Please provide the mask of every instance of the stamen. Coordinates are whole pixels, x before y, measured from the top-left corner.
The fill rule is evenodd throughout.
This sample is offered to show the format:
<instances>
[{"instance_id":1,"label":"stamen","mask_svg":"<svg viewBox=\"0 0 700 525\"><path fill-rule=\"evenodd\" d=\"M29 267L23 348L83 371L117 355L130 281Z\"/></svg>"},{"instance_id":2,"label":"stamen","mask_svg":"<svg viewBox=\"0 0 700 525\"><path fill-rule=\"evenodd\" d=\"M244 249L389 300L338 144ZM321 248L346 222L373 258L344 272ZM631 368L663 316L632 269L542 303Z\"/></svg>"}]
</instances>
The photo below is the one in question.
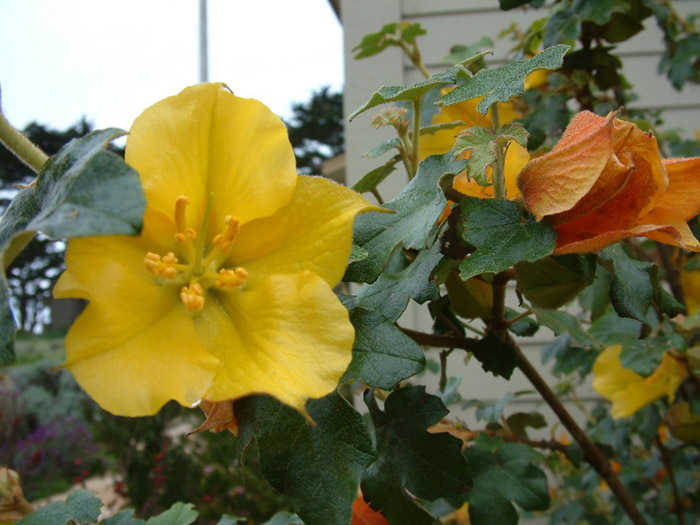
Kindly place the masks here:
<instances>
[{"instance_id":1,"label":"stamen","mask_svg":"<svg viewBox=\"0 0 700 525\"><path fill-rule=\"evenodd\" d=\"M176 229L175 240L180 243L185 243L191 230L194 234L194 230L188 229L187 230L185 218L185 208L190 202L188 197L181 195L176 199L174 216Z\"/></svg>"},{"instance_id":2,"label":"stamen","mask_svg":"<svg viewBox=\"0 0 700 525\"><path fill-rule=\"evenodd\" d=\"M181 289L180 298L187 310L192 313L197 313L202 310L204 303L204 297L203 290L200 284L195 282L188 287L184 287Z\"/></svg>"},{"instance_id":3,"label":"stamen","mask_svg":"<svg viewBox=\"0 0 700 525\"><path fill-rule=\"evenodd\" d=\"M213 242L220 247L223 252L227 252L230 248L238 233L240 225L238 218L231 215L229 215L224 218L226 224L222 233L214 237Z\"/></svg>"},{"instance_id":4,"label":"stamen","mask_svg":"<svg viewBox=\"0 0 700 525\"><path fill-rule=\"evenodd\" d=\"M168 279L173 279L177 274L178 259L172 252L168 252L165 257L161 257L157 254L150 252L148 252L144 259L144 263L147 269L152 273Z\"/></svg>"},{"instance_id":5,"label":"stamen","mask_svg":"<svg viewBox=\"0 0 700 525\"><path fill-rule=\"evenodd\" d=\"M246 283L248 276L247 270L239 267L234 270L226 269L220 269L216 283L217 288L237 288L242 286Z\"/></svg>"}]
</instances>

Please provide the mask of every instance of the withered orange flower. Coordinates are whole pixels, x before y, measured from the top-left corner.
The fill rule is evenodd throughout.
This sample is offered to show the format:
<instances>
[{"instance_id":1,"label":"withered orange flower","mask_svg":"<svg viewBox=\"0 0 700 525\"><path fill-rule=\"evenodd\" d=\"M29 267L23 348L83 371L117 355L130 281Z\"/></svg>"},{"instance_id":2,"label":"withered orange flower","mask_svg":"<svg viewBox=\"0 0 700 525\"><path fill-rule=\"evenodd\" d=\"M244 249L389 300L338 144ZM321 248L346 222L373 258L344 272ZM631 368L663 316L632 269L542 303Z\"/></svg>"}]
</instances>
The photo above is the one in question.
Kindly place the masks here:
<instances>
[{"instance_id":1,"label":"withered orange flower","mask_svg":"<svg viewBox=\"0 0 700 525\"><path fill-rule=\"evenodd\" d=\"M629 236L643 236L694 251L700 251L700 245L686 223L700 211L700 157L681 159L660 159L656 137L639 129L635 124L616 118L612 113L603 118L585 110L574 117L557 145L547 154L531 160L518 177L518 186L523 195L526 206L538 220L547 217L558 234L556 254L594 252Z\"/></svg>"}]
</instances>

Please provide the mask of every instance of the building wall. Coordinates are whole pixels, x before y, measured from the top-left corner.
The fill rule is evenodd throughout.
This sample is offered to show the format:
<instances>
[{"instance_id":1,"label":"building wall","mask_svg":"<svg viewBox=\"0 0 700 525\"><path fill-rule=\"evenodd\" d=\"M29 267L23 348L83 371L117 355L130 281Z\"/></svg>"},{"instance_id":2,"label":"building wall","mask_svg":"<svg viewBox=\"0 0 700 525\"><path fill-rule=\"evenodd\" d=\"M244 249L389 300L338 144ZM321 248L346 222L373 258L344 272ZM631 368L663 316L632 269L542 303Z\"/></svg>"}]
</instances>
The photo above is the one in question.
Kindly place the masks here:
<instances>
[{"instance_id":1,"label":"building wall","mask_svg":"<svg viewBox=\"0 0 700 525\"><path fill-rule=\"evenodd\" d=\"M497 0L342 0L341 13L345 43L345 114L349 115L364 103L379 87L387 85L406 85L424 79L398 48L391 48L378 55L360 60L354 60L352 50L365 34L378 31L384 24L406 20L418 22L428 31L419 41L424 61L432 73L448 67L440 62L455 43L471 44L484 36L490 36L495 44L494 54L490 59L491 64L503 63L513 43L498 39L498 32L516 22L523 28L544 15L544 10L529 10L499 11ZM688 86L680 93L673 89L666 78L657 74L657 66L663 45L661 33L653 19L647 19L644 31L619 47L619 52L623 59L625 76L633 83L640 98L633 106L638 107L664 109L668 128L682 128L689 137L695 129L700 129L700 89L696 86ZM460 392L465 399L497 400L507 393L534 389L517 369L511 382L484 373L476 359L464 365L464 353L454 351L449 360L450 375L462 375ZM369 111L346 123L346 182L350 187L365 174L388 159L388 155L378 159L363 159L361 154L381 142L393 137L393 129L374 130L368 126L374 111ZM535 338L520 339L520 344L531 362L541 363L541 346L553 338L553 333L542 327ZM412 303L400 321L402 325L425 331L431 331L431 321L425 310ZM553 421L553 415L536 393L519 396L512 410L541 410ZM397 194L406 183L405 174L395 173L379 187L386 200ZM700 12L700 0L678 0L673 3L681 15ZM589 385L577 389L580 400L589 405L597 398ZM581 422L585 419L584 412L571 405L572 414ZM512 289L508 299L511 307L518 305ZM468 423L474 423L473 411L462 415ZM555 385L557 380L543 371L550 385ZM438 359L438 350L429 350L428 355Z\"/></svg>"}]
</instances>

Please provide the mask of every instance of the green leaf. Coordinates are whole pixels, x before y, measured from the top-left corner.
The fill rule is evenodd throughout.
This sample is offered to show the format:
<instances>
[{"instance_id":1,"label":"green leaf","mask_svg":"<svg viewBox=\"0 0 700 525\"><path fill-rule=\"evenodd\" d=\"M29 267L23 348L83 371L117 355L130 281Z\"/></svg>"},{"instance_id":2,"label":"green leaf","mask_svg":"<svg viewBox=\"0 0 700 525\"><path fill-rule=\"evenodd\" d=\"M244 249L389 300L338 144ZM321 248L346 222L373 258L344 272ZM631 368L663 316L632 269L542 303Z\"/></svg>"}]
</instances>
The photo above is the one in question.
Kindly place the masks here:
<instances>
[{"instance_id":1,"label":"green leaf","mask_svg":"<svg viewBox=\"0 0 700 525\"><path fill-rule=\"evenodd\" d=\"M420 135L431 134L435 134L437 131L453 129L457 127L463 126L466 124L461 121L455 121L451 122L447 122L434 124L426 126L420 128Z\"/></svg>"},{"instance_id":2,"label":"green leaf","mask_svg":"<svg viewBox=\"0 0 700 525\"><path fill-rule=\"evenodd\" d=\"M398 46L401 39L410 45L414 44L417 37L427 33L418 23L404 22L399 23L392 23L384 25L379 32L365 35L357 46L354 47L352 51L357 51L354 57L356 59L366 58L378 54L390 46Z\"/></svg>"},{"instance_id":3,"label":"green leaf","mask_svg":"<svg viewBox=\"0 0 700 525\"><path fill-rule=\"evenodd\" d=\"M254 395L235 401L236 414L240 428L252 426L259 452L260 465L263 475L272 486L292 499L297 513L302 520L309 525L326 525L332 523L349 523L361 476L375 457L370 437L362 417L336 392L320 399L310 399L306 405L306 409L314 424L309 423L299 412L268 396Z\"/></svg>"},{"instance_id":4,"label":"green leaf","mask_svg":"<svg viewBox=\"0 0 700 525\"><path fill-rule=\"evenodd\" d=\"M551 257L547 257L534 262L523 261L515 265L517 284L517 290L534 305L546 309L557 309L573 299L592 282L593 277L584 275L561 263L563 259ZM595 257L593 257L593 271L595 271ZM583 271L590 272L590 268L586 267Z\"/></svg>"},{"instance_id":5,"label":"green leaf","mask_svg":"<svg viewBox=\"0 0 700 525\"><path fill-rule=\"evenodd\" d=\"M147 525L188 525L192 523L197 519L198 513L191 503L176 502L167 510L158 515L151 518L147 521Z\"/></svg>"},{"instance_id":6,"label":"green leaf","mask_svg":"<svg viewBox=\"0 0 700 525\"><path fill-rule=\"evenodd\" d=\"M352 188L355 191L359 193L370 192L376 190L377 186L391 174L395 169L395 165L399 162L400 158L399 156L395 156L387 163L372 170L363 176Z\"/></svg>"},{"instance_id":7,"label":"green leaf","mask_svg":"<svg viewBox=\"0 0 700 525\"><path fill-rule=\"evenodd\" d=\"M525 510L546 510L550 503L546 477L543 471L533 464L541 457L527 445L506 443L497 448L495 452L487 451L485 447L477 446L466 448L465 455L472 467L474 478L474 488L468 495L470 517L472 525L490 525L496 523L503 525L518 524L518 514L511 502L511 500Z\"/></svg>"},{"instance_id":8,"label":"green leaf","mask_svg":"<svg viewBox=\"0 0 700 525\"><path fill-rule=\"evenodd\" d=\"M491 319L493 310L493 289L491 285L485 281L478 278L472 278L465 281L460 278L456 272L451 272L446 280L445 285L452 307L456 314L464 318L471 319L478 318Z\"/></svg>"},{"instance_id":9,"label":"green leaf","mask_svg":"<svg viewBox=\"0 0 700 525\"><path fill-rule=\"evenodd\" d=\"M510 379L513 371L517 365L516 354L512 344L502 341L496 336L489 332L485 337L478 341L478 342L472 350L473 355L481 364L484 370L498 376Z\"/></svg>"},{"instance_id":10,"label":"green leaf","mask_svg":"<svg viewBox=\"0 0 700 525\"><path fill-rule=\"evenodd\" d=\"M73 520L77 522L96 522L99 516L102 503L95 495L95 491L85 490L78 490L68 495L65 501L58 501L50 503L31 514L18 521L16 525L65 525L68 521Z\"/></svg>"},{"instance_id":11,"label":"green leaf","mask_svg":"<svg viewBox=\"0 0 700 525\"><path fill-rule=\"evenodd\" d=\"M610 20L613 13L622 12L629 8L629 5L619 0L579 0L574 3L573 9L581 19L591 21L602 26Z\"/></svg>"},{"instance_id":12,"label":"green leaf","mask_svg":"<svg viewBox=\"0 0 700 525\"><path fill-rule=\"evenodd\" d=\"M466 151L470 151L467 174L483 187L491 184L487 178L487 168L497 161L497 147L509 140L513 140L526 148L528 133L520 123L510 123L495 132L480 126L472 127L462 131L457 138L454 146L451 151L456 158L462 156Z\"/></svg>"},{"instance_id":13,"label":"green leaf","mask_svg":"<svg viewBox=\"0 0 700 525\"><path fill-rule=\"evenodd\" d=\"M462 441L446 433L430 434L426 429L440 421L448 412L440 398L427 394L423 385L399 389L390 394L385 403L383 413L370 390L365 393L365 399L376 430L378 458L367 470L362 480L362 493L374 508L381 510L390 523L400 523L404 525L428 525L434 523L434 518L421 508L408 493L416 497L429 500L463 494L471 488L472 484L469 466L461 452Z\"/></svg>"},{"instance_id":14,"label":"green leaf","mask_svg":"<svg viewBox=\"0 0 700 525\"><path fill-rule=\"evenodd\" d=\"M421 348L380 312L357 307L351 313L350 319L356 331L353 349L353 359L341 381L346 382L356 379L362 381L371 386L387 390L391 390L401 381L415 375L423 370L425 366L425 356Z\"/></svg>"},{"instance_id":15,"label":"green leaf","mask_svg":"<svg viewBox=\"0 0 700 525\"><path fill-rule=\"evenodd\" d=\"M145 204L145 199L137 173L115 154L104 149L106 144L125 132L112 128L91 133L80 139L73 140L65 146L42 167L35 186L22 189L10 203L0 222L0 251L5 268L24 244L21 240L30 239L34 232L40 231L51 238L66 238L82 236L117 234L135 235L140 231ZM0 362L7 363L13 359L12 343L14 338L14 324L11 320L4 280L0 278L0 326L3 330L0 352Z\"/></svg>"},{"instance_id":16,"label":"green leaf","mask_svg":"<svg viewBox=\"0 0 700 525\"><path fill-rule=\"evenodd\" d=\"M144 520L134 517L134 509L125 509L117 514L106 519L101 521L99 525L145 525L146 522Z\"/></svg>"},{"instance_id":17,"label":"green leaf","mask_svg":"<svg viewBox=\"0 0 700 525\"><path fill-rule=\"evenodd\" d=\"M9 294L4 275L0 274L0 367L14 362L14 354L13 349L16 327L9 303Z\"/></svg>"},{"instance_id":18,"label":"green leaf","mask_svg":"<svg viewBox=\"0 0 700 525\"><path fill-rule=\"evenodd\" d=\"M638 261L629 257L621 246L617 244L606 248L599 252L600 258L605 262L612 263L609 269L613 275L610 290L610 299L613 306L618 315L636 320L647 324L647 313L653 299L658 273L658 267L652 263Z\"/></svg>"},{"instance_id":19,"label":"green leaf","mask_svg":"<svg viewBox=\"0 0 700 525\"><path fill-rule=\"evenodd\" d=\"M456 64L464 61L478 53L479 49L484 48L494 48L494 43L492 39L488 37L482 37L480 40L468 46L461 44L454 45L450 49L450 54L442 58L440 62L445 63ZM480 70L485 67L484 60L477 61Z\"/></svg>"},{"instance_id":20,"label":"green leaf","mask_svg":"<svg viewBox=\"0 0 700 525\"><path fill-rule=\"evenodd\" d=\"M368 101L349 116L347 120L351 121L360 114L370 109L379 105L391 102L408 101L418 100L429 91L435 88L454 84L460 79L470 78L473 75L463 65L459 64L449 69L436 74L427 79L408 86L386 86L382 87L373 94Z\"/></svg>"},{"instance_id":21,"label":"green leaf","mask_svg":"<svg viewBox=\"0 0 700 525\"><path fill-rule=\"evenodd\" d=\"M509 428L513 435L520 439L526 440L529 439L526 429L529 427L537 429L546 427L547 423L543 415L538 412L531 412L527 413L519 412L509 416L506 420Z\"/></svg>"},{"instance_id":22,"label":"green leaf","mask_svg":"<svg viewBox=\"0 0 700 525\"><path fill-rule=\"evenodd\" d=\"M270 520L266 521L263 525L304 525L300 518L295 514L283 511L275 514Z\"/></svg>"},{"instance_id":23,"label":"green leaf","mask_svg":"<svg viewBox=\"0 0 700 525\"><path fill-rule=\"evenodd\" d=\"M392 138L374 147L362 154L362 157L367 158L375 158L381 156L392 149L399 148L402 144L399 138ZM358 183L352 188L355 189L355 187Z\"/></svg>"},{"instance_id":24,"label":"green leaf","mask_svg":"<svg viewBox=\"0 0 700 525\"><path fill-rule=\"evenodd\" d=\"M531 215L524 223L518 205L514 202L501 200L466 197L462 202L462 216L460 220L461 237L477 249L460 264L461 278L465 280L485 272L498 273L521 261L535 261L552 253L556 243L556 232L545 222L536 222Z\"/></svg>"},{"instance_id":25,"label":"green leaf","mask_svg":"<svg viewBox=\"0 0 700 525\"><path fill-rule=\"evenodd\" d=\"M475 98L483 96L483 100L479 102L477 109L481 115L485 115L491 105L496 102L506 102L514 96L525 93L524 84L526 76L538 69L544 69L553 70L561 67L564 55L570 47L566 45L557 45L548 48L532 58L515 61L493 69L484 69L453 90L437 99L447 106Z\"/></svg>"},{"instance_id":26,"label":"green leaf","mask_svg":"<svg viewBox=\"0 0 700 525\"><path fill-rule=\"evenodd\" d=\"M395 214L369 212L361 215L356 219L354 229L354 243L369 252L368 258L350 265L345 276L346 280L358 282L374 282L383 270L393 250L401 243L403 247L422 250L428 247L428 238L435 228L437 220L440 216L447 202L437 183L445 173L460 173L466 165L466 160L456 160L448 153L442 156L431 156L421 162L417 174L398 196L384 206Z\"/></svg>"},{"instance_id":27,"label":"green leaf","mask_svg":"<svg viewBox=\"0 0 700 525\"><path fill-rule=\"evenodd\" d=\"M439 297L437 286L431 278L432 272L442 258L439 242L435 242L429 250L422 250L416 257L414 261L406 266L405 258L398 247L391 258L398 257L401 261L401 267L395 273L391 268L391 264L388 264L384 271L373 284L364 284L357 293L357 304L363 308L380 311L392 321L396 321L405 310L410 298L421 304L429 300L433 300Z\"/></svg>"},{"instance_id":28,"label":"green leaf","mask_svg":"<svg viewBox=\"0 0 700 525\"><path fill-rule=\"evenodd\" d=\"M577 318L568 313L554 310L546 310L535 307L533 307L539 323L549 328L557 336L565 332L571 336L572 340L586 347L596 346L597 347L601 346L599 341L594 337L583 330Z\"/></svg>"},{"instance_id":29,"label":"green leaf","mask_svg":"<svg viewBox=\"0 0 700 525\"><path fill-rule=\"evenodd\" d=\"M509 326L509 330L515 334L522 337L532 337L539 329L539 325L535 320L530 317L523 317ZM519 315L519 312L508 307L505 307L506 319L510 320Z\"/></svg>"}]
</instances>

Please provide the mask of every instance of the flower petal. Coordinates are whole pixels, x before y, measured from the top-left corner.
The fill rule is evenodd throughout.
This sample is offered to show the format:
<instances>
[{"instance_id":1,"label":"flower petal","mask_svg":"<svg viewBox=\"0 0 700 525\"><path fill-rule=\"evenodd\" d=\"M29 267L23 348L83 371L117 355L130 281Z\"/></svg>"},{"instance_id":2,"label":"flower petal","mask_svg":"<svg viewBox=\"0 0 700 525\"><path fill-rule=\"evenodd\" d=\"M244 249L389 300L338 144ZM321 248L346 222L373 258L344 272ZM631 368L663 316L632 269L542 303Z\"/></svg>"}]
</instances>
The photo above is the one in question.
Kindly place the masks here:
<instances>
[{"instance_id":1,"label":"flower petal","mask_svg":"<svg viewBox=\"0 0 700 525\"><path fill-rule=\"evenodd\" d=\"M669 180L668 188L661 198L657 203L658 207L673 210L685 220L689 220L700 212L700 178L700 157L690 158L665 159L661 160L667 172Z\"/></svg>"},{"instance_id":2,"label":"flower petal","mask_svg":"<svg viewBox=\"0 0 700 525\"><path fill-rule=\"evenodd\" d=\"M296 181L295 161L284 123L259 101L236 97L221 84L200 84L183 90L180 94L160 101L144 111L134 122L127 140L126 161L139 172L148 204L168 216L172 215L177 197L186 194L196 212L187 215L187 226L198 229L210 192L214 191L211 228L218 233L222 227L225 214L237 215L241 223L272 214L289 200Z\"/></svg>"},{"instance_id":3,"label":"flower petal","mask_svg":"<svg viewBox=\"0 0 700 525\"><path fill-rule=\"evenodd\" d=\"M333 391L351 360L354 331L347 312L324 280L309 272L302 272L297 274L272 276L254 289L234 293L222 292L219 305L212 301L207 302L196 325L201 342L220 359L221 364L211 386L204 397L211 401L234 399L255 393L266 393L302 412L307 399L321 397Z\"/></svg>"},{"instance_id":4,"label":"flower petal","mask_svg":"<svg viewBox=\"0 0 700 525\"><path fill-rule=\"evenodd\" d=\"M686 220L674 209L657 208L639 220L642 225L657 225L656 229L646 232L643 235L659 242L679 246L685 249L697 252L700 251L700 244L688 226ZM637 228L642 228L645 226L641 226Z\"/></svg>"},{"instance_id":5,"label":"flower petal","mask_svg":"<svg viewBox=\"0 0 700 525\"><path fill-rule=\"evenodd\" d=\"M518 177L518 187L524 196L525 204L538 220L545 216L570 210L594 187L613 153L612 128L612 120L599 117L588 112L583 112L576 115L567 128L561 140L549 153L531 160Z\"/></svg>"},{"instance_id":6,"label":"flower petal","mask_svg":"<svg viewBox=\"0 0 700 525\"><path fill-rule=\"evenodd\" d=\"M242 226L234 244L227 265L243 266L249 274L248 288L256 287L266 276L276 274L289 274L307 270L314 272L332 286L340 281L347 265L352 246L353 220L358 213L371 210L383 211L355 192L323 178L317 177L300 176L290 202L273 216L260 219Z\"/></svg>"},{"instance_id":7,"label":"flower petal","mask_svg":"<svg viewBox=\"0 0 700 525\"><path fill-rule=\"evenodd\" d=\"M107 305L90 305L74 324L66 338L67 361L63 366L71 371L82 388L103 408L116 415L129 416L153 415L171 398L186 406L191 406L199 400L211 383L219 360L204 349L198 340L193 321L179 302L145 327L134 325L122 318L122 312L139 305L132 303L122 305L118 315ZM118 338L112 339L105 335L105 330L111 334L119 334Z\"/></svg>"},{"instance_id":8,"label":"flower petal","mask_svg":"<svg viewBox=\"0 0 700 525\"><path fill-rule=\"evenodd\" d=\"M203 349L197 340L192 319L181 304L176 287L158 285L143 263L145 253L140 244L142 239L123 236L107 236L74 239L69 242L66 258L67 269L56 284L54 294L57 298L76 297L87 299L91 302L71 328L66 338L67 361L63 366L71 370L79 383L104 409L119 415L134 416L153 415L167 400L174 399L182 404L190 405L200 399L213 377L218 360Z\"/></svg>"}]
</instances>

